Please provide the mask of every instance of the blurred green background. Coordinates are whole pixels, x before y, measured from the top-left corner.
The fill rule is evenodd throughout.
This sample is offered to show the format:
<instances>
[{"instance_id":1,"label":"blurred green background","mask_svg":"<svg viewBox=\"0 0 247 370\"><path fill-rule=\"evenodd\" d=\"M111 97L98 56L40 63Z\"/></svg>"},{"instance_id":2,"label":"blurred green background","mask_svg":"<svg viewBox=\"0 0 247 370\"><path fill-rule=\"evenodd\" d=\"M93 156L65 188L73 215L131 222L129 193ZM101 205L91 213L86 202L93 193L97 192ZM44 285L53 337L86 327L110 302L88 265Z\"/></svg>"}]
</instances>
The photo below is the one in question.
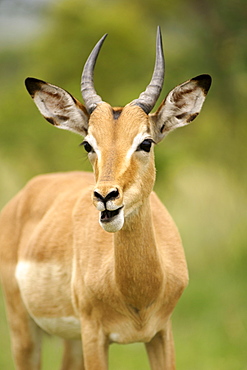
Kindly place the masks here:
<instances>
[{"instance_id":1,"label":"blurred green background","mask_svg":"<svg viewBox=\"0 0 247 370\"><path fill-rule=\"evenodd\" d=\"M247 11L246 0L75 0L0 0L0 208L32 177L40 173L81 169L91 170L84 151L79 145L81 137L54 128L41 117L24 87L24 79L28 76L40 78L64 88L80 99L80 77L84 62L95 43L105 32L109 34L101 53L95 70L95 85L98 93L112 105L124 105L137 97L150 81L154 63L156 26L161 25L166 59L166 77L164 90L158 104L165 97L166 93L176 85L201 73L210 73L213 78L213 84L201 114L190 126L176 131L156 148L157 181L155 189L177 223L183 240L190 273L190 283L173 315L173 321L177 363L177 368L185 370L247 370L247 282L247 245L246 142L247 136L246 121L247 85ZM127 346L112 345L110 356L110 370L144 370L149 368L143 345L136 344ZM0 295L0 370L14 370L2 295ZM45 337L44 342L45 349L43 355L44 369L58 369L61 356L60 341L56 338Z\"/></svg>"}]
</instances>

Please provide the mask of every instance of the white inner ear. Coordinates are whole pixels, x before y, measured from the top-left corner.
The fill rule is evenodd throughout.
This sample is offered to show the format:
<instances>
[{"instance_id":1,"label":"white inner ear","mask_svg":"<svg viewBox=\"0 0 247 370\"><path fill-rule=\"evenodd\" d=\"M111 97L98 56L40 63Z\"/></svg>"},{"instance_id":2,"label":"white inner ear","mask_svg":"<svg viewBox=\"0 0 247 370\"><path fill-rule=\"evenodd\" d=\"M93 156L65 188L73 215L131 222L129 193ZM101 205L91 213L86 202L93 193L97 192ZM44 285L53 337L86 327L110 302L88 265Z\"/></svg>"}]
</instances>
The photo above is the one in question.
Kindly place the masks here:
<instances>
[{"instance_id":1,"label":"white inner ear","mask_svg":"<svg viewBox=\"0 0 247 370\"><path fill-rule=\"evenodd\" d=\"M194 120L199 113L201 109L206 96L203 90L197 83L194 79L189 81L174 88L168 95L166 99L157 114L151 115L152 120L155 122L157 137L157 142L161 140L170 132L177 128L182 127L187 125Z\"/></svg>"},{"instance_id":2,"label":"white inner ear","mask_svg":"<svg viewBox=\"0 0 247 370\"><path fill-rule=\"evenodd\" d=\"M33 98L36 105L43 116L47 120L55 126L59 128L71 131L81 135L85 136L86 134L88 123L88 117L81 107L80 108L80 103L73 99L69 93L62 89L52 85L48 84L44 84L41 89L36 91Z\"/></svg>"},{"instance_id":3,"label":"white inner ear","mask_svg":"<svg viewBox=\"0 0 247 370\"><path fill-rule=\"evenodd\" d=\"M41 89L36 91L34 95L34 101L42 114L46 117L55 117L64 113L68 110L68 108L75 104L72 98L69 93L64 90L53 85L47 84L43 84Z\"/></svg>"},{"instance_id":4,"label":"white inner ear","mask_svg":"<svg viewBox=\"0 0 247 370\"><path fill-rule=\"evenodd\" d=\"M191 114L200 112L202 105L205 99L205 94L201 88L197 84L195 81L191 81L174 88L168 96L168 100L170 104L174 105L174 114L179 113L183 114L184 113Z\"/></svg>"}]
</instances>

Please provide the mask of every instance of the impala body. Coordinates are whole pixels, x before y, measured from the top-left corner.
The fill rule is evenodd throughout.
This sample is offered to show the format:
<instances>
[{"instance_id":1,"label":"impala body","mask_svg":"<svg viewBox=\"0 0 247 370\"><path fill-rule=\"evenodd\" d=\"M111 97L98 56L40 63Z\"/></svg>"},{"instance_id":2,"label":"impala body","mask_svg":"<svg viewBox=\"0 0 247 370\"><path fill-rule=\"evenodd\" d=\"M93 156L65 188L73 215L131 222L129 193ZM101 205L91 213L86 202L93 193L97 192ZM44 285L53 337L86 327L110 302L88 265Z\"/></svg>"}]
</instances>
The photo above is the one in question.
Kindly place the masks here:
<instances>
[{"instance_id":1,"label":"impala body","mask_svg":"<svg viewBox=\"0 0 247 370\"><path fill-rule=\"evenodd\" d=\"M0 217L0 268L11 335L13 355L17 370L40 370L40 340L42 331L59 336L64 339L64 352L62 369L104 370L108 368L107 356L109 343L145 342L152 370L175 369L174 351L171 324L171 314L188 281L187 266L178 230L166 209L152 190L155 181L154 144L160 142L171 130L189 124L199 113L211 83L210 75L200 75L174 88L168 95L156 112L150 114L162 89L164 74L164 63L161 36L158 28L156 51L156 62L151 82L139 98L122 108L113 108L98 96L93 86L93 73L96 60L105 36L95 46L85 65L82 76L82 92L85 106L63 89L33 78L26 79L26 86L43 116L55 126L78 133L84 137L83 144L93 168L94 174L80 172L62 173L39 176L30 181L4 208Z\"/></svg>"}]
</instances>

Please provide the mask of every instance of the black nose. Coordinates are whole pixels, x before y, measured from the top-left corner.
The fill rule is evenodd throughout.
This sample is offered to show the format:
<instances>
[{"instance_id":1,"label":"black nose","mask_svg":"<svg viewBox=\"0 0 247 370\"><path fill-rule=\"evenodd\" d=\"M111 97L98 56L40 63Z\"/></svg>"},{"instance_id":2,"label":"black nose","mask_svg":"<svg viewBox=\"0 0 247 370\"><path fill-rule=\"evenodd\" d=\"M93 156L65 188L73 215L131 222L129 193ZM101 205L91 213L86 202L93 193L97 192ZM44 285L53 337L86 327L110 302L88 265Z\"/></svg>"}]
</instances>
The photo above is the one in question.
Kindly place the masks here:
<instances>
[{"instance_id":1,"label":"black nose","mask_svg":"<svg viewBox=\"0 0 247 370\"><path fill-rule=\"evenodd\" d=\"M112 190L104 197L97 191L94 191L94 197L98 199L98 200L103 202L104 203L105 203L110 200L113 200L119 197L119 190L117 188Z\"/></svg>"}]
</instances>

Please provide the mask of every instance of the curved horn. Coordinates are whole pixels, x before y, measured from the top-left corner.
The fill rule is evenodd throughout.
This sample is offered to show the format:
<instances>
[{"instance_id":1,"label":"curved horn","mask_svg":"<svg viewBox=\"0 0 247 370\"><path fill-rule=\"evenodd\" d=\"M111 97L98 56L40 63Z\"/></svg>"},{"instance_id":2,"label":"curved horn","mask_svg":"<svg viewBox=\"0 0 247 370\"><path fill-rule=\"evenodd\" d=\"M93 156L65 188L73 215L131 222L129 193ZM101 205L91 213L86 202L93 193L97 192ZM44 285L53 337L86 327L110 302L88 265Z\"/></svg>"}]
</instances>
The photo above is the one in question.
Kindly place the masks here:
<instances>
[{"instance_id":1,"label":"curved horn","mask_svg":"<svg viewBox=\"0 0 247 370\"><path fill-rule=\"evenodd\" d=\"M84 102L87 110L89 114L91 114L98 104L103 102L101 98L96 92L94 88L94 84L93 79L94 69L98 55L105 39L108 35L106 33L98 42L95 46L88 58L84 66L81 79L81 91Z\"/></svg>"},{"instance_id":2,"label":"curved horn","mask_svg":"<svg viewBox=\"0 0 247 370\"><path fill-rule=\"evenodd\" d=\"M156 47L156 58L154 71L150 82L145 91L140 94L139 98L132 101L129 105L136 105L142 108L147 114L150 113L159 97L163 86L164 79L165 65L163 52L162 39L161 31L159 25L157 30Z\"/></svg>"}]
</instances>

